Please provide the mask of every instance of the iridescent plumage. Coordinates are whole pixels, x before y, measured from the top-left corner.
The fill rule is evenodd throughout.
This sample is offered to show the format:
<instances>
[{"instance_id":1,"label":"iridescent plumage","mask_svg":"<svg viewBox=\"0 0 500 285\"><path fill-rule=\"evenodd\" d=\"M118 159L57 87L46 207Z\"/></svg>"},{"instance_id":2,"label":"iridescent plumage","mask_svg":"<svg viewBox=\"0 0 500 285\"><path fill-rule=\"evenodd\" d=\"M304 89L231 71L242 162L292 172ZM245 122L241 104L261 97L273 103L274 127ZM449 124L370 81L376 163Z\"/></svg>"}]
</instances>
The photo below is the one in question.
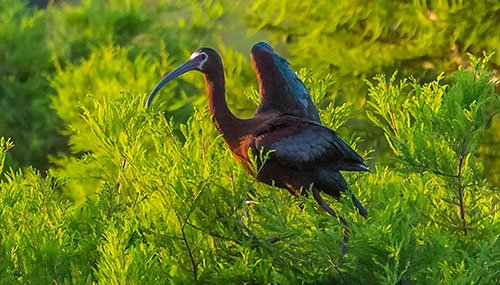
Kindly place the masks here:
<instances>
[{"instance_id":1,"label":"iridescent plumage","mask_svg":"<svg viewBox=\"0 0 500 285\"><path fill-rule=\"evenodd\" d=\"M261 103L256 113L263 113L273 111L278 111L309 119L316 122L320 122L320 117L306 87L290 66L287 60L277 54L268 43L262 41L255 44L251 50L251 56L258 79Z\"/></svg>"}]
</instances>

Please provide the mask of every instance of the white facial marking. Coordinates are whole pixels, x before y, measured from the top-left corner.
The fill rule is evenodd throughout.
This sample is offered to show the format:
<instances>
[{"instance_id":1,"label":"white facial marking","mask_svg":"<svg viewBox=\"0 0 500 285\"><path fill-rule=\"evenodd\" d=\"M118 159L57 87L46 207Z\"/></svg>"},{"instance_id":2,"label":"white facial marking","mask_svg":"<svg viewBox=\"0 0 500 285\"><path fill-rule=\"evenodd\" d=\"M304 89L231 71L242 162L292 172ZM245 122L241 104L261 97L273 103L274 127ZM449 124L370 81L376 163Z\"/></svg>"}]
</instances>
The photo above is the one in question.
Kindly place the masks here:
<instances>
[{"instance_id":1,"label":"white facial marking","mask_svg":"<svg viewBox=\"0 0 500 285\"><path fill-rule=\"evenodd\" d=\"M195 52L191 54L190 58L191 60L199 56L200 56L204 59L198 64L198 68L201 69L202 69L203 66L208 59L208 55L204 52L196 51Z\"/></svg>"},{"instance_id":2,"label":"white facial marking","mask_svg":"<svg viewBox=\"0 0 500 285\"><path fill-rule=\"evenodd\" d=\"M200 53L200 51L196 51L192 53L190 57L190 59L192 59L199 55Z\"/></svg>"}]
</instances>

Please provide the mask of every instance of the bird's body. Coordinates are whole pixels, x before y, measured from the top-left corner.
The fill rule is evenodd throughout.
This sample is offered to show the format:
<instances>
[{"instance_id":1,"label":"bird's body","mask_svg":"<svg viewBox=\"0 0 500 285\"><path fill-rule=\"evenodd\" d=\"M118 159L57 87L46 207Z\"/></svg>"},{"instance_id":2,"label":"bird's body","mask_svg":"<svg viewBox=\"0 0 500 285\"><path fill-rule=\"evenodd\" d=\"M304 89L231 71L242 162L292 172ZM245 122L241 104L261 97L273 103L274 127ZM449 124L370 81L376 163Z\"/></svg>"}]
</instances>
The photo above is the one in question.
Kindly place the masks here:
<instances>
[{"instance_id":1,"label":"bird's body","mask_svg":"<svg viewBox=\"0 0 500 285\"><path fill-rule=\"evenodd\" d=\"M353 150L332 130L319 124L319 116L316 121L308 119L310 113L307 108L295 111L301 115L292 114L281 106L273 105L275 100L267 100L252 119L240 119L233 115L227 105L225 98L225 85L222 61L219 55L215 50L208 48L202 48L194 53L189 61L166 76L162 80L151 93L148 99L148 106L161 87L173 79L190 70L198 70L204 73L205 80L208 93L208 104L215 125L236 159L258 180L267 184L287 189L294 194L313 185L315 190L329 194L338 199L341 193L347 189L347 184L339 171L367 171L368 169L361 156ZM258 173L254 172L250 162L249 153L257 157L259 153L269 153L269 158L258 165ZM354 204L359 208L362 214L366 216L366 209L353 197ZM319 196L319 192L315 192L315 197L319 204L324 204ZM296 106L297 99L287 101Z\"/></svg>"},{"instance_id":2,"label":"bird's body","mask_svg":"<svg viewBox=\"0 0 500 285\"><path fill-rule=\"evenodd\" d=\"M320 124L320 117L314 104L311 99L309 92L304 84L289 65L288 61L276 53L270 45L262 41L255 44L251 50L251 57L258 81L259 85L259 91L261 103L257 109L256 116L275 112L289 114L316 122ZM333 196L338 199L341 192L345 192L348 188L340 170L351 171L367 171L362 158L351 150L347 152L355 158L355 164L339 157L329 157L331 162L338 161L336 166L324 165L314 165L307 170L314 171L313 179L307 179L301 183L295 183L295 185L310 185L312 182L324 192ZM363 216L367 216L367 212L363 205L351 194L354 205L358 208ZM303 144L299 144L298 141L289 141L296 147L289 150L304 152ZM339 143L345 145L339 137L333 141L339 141ZM301 136L309 142L310 137L305 136ZM303 171L299 177L306 175ZM290 177L297 179L295 175ZM311 133L311 138L315 136ZM356 163L364 166L356 165ZM278 185L276 181L274 185Z\"/></svg>"},{"instance_id":3,"label":"bird's body","mask_svg":"<svg viewBox=\"0 0 500 285\"><path fill-rule=\"evenodd\" d=\"M341 140L335 132L313 121L280 112L257 113L254 118L233 123L226 121L221 125L214 117L215 123L236 160L244 165L245 169L258 180L264 183L289 190L293 195L305 192L312 185L320 191L339 199L342 192L348 190L348 185L339 171L367 171L367 167L360 156ZM367 215L366 210L353 195L353 202L363 216ZM224 132L225 128L233 129L233 125L242 131L236 132ZM260 161L259 154L269 154L268 160ZM253 154L258 159L251 159L248 154ZM257 165L251 165L251 161L256 161ZM257 168L259 173L254 173Z\"/></svg>"}]
</instances>

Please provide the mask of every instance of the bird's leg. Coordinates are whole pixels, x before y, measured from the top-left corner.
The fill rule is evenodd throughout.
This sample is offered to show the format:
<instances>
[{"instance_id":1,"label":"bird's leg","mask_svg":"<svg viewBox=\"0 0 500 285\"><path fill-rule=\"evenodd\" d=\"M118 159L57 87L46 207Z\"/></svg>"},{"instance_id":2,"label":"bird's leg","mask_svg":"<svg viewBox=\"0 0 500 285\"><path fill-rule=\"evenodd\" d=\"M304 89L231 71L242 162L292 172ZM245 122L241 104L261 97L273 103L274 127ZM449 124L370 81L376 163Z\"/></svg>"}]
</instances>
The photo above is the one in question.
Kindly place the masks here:
<instances>
[{"instance_id":1,"label":"bird's leg","mask_svg":"<svg viewBox=\"0 0 500 285\"><path fill-rule=\"evenodd\" d=\"M307 191L303 190L305 189L300 187L295 187L295 185L291 184L286 184L288 190L290 194L296 197L300 194L306 197L307 197ZM302 211L304 208L304 206L302 202L300 202L298 206Z\"/></svg>"},{"instance_id":2,"label":"bird's leg","mask_svg":"<svg viewBox=\"0 0 500 285\"><path fill-rule=\"evenodd\" d=\"M323 200L318 189L314 187L312 189L313 195L315 199L322 208L333 217L338 218L342 225L343 238L340 250L341 251L341 255L344 256L347 251L347 246L349 230L348 229L348 224L345 219L341 216L338 216L334 210Z\"/></svg>"}]
</instances>

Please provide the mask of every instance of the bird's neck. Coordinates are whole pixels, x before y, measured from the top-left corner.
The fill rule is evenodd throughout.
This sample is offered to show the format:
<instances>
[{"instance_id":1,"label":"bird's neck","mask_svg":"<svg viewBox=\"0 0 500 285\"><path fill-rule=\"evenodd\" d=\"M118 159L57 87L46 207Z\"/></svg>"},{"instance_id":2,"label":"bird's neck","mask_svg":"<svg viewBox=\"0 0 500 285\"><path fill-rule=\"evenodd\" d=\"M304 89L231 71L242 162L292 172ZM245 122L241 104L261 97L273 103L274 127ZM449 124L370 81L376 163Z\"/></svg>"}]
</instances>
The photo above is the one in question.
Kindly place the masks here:
<instances>
[{"instance_id":1,"label":"bird's neck","mask_svg":"<svg viewBox=\"0 0 500 285\"><path fill-rule=\"evenodd\" d=\"M214 121L216 127L228 143L233 140L236 140L243 120L238 119L229 109L225 97L225 82L222 69L220 72L212 73L204 75L208 94L208 101L209 109Z\"/></svg>"}]
</instances>

